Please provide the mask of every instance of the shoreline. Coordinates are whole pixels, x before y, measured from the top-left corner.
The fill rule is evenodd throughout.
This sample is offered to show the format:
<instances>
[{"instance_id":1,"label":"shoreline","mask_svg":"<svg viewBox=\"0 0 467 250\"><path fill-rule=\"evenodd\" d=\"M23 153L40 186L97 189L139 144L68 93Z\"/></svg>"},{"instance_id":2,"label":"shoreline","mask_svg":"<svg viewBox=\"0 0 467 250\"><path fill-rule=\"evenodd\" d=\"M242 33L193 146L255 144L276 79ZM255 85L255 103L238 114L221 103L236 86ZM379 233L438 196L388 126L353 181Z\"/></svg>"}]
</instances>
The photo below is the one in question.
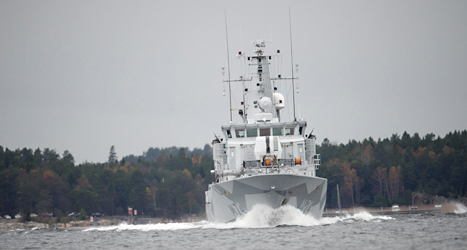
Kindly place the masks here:
<instances>
[{"instance_id":1,"label":"shoreline","mask_svg":"<svg viewBox=\"0 0 467 250\"><path fill-rule=\"evenodd\" d=\"M84 228L89 227L112 226L116 226L125 223L133 225L156 224L164 223L187 222L195 222L200 221L204 218L188 218L181 220L172 220L157 218L135 217L113 216L114 217L94 218L92 222L89 219L85 220L74 220L67 222L53 222L53 218L48 222L43 222L31 221L21 222L16 219L5 220L5 219L0 220L0 231L19 230L50 229L77 228L81 227Z\"/></svg>"},{"instance_id":2,"label":"shoreline","mask_svg":"<svg viewBox=\"0 0 467 250\"><path fill-rule=\"evenodd\" d=\"M358 213L364 212L368 212L372 215L392 215L409 214L413 214L434 213L443 213L442 209L427 209L407 210L393 211L389 210L377 211L367 211L363 209L362 210L350 211L342 211L339 213L334 212L334 213L329 212L325 213L323 213L323 217L336 217L350 215L354 215Z\"/></svg>"},{"instance_id":3,"label":"shoreline","mask_svg":"<svg viewBox=\"0 0 467 250\"><path fill-rule=\"evenodd\" d=\"M20 222L16 219L12 219L10 220L4 220L0 221L0 231L14 230L23 229L25 230L30 229L45 229L68 228L81 227L102 226L106 226L117 225L127 221L115 219L106 219L96 220L92 222L88 220L64 222L65 223L57 222L48 222L48 223L33 221Z\"/></svg>"},{"instance_id":4,"label":"shoreline","mask_svg":"<svg viewBox=\"0 0 467 250\"><path fill-rule=\"evenodd\" d=\"M388 215L411 214L436 213L455 213L456 210L463 209L467 209L465 204L461 202L445 202L447 203L442 203L436 207L432 204L428 205L420 205L415 209L411 209L411 206L400 206L399 211L393 211L391 207L383 207L379 208L371 207L361 207L341 209L340 213L337 209L328 209L323 213L323 217L329 217L344 216L348 214L352 215L363 212L367 212L373 215Z\"/></svg>"},{"instance_id":5,"label":"shoreline","mask_svg":"<svg viewBox=\"0 0 467 250\"><path fill-rule=\"evenodd\" d=\"M31 221L21 222L20 219L12 219L8 220L4 219L0 219L0 231L19 230L52 229L79 228L111 226L116 226L125 223L132 225L159 224L164 223L186 223L197 222L207 219L203 217L187 217L177 220L173 220L158 218L120 216L108 216L110 217L94 218L93 221L89 220L72 220L64 222L57 222L58 218L39 218L41 222L37 221ZM358 213L366 212L372 215L389 215L412 214L435 213L455 213L460 210L465 211L461 213L467 212L466 204L462 202L449 202L445 203L442 203L440 207L436 207L433 205L421 205L416 208L418 209L410 209L410 206L400 206L400 211L394 211L389 207L374 208L366 207L361 207L342 209L341 211L337 211L334 209L328 209L323 213L322 217L337 217L350 215L354 215ZM61 217L59 221L63 221Z\"/></svg>"}]
</instances>

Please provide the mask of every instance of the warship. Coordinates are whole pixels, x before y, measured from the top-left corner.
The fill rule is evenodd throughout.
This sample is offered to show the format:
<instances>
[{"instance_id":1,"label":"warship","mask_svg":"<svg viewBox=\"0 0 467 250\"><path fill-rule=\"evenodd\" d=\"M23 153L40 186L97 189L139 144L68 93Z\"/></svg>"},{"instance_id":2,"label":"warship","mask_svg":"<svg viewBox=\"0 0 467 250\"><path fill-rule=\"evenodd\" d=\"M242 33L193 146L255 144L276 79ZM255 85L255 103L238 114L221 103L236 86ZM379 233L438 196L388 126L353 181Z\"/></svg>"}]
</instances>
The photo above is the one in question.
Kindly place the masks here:
<instances>
[{"instance_id":1,"label":"warship","mask_svg":"<svg viewBox=\"0 0 467 250\"><path fill-rule=\"evenodd\" d=\"M229 86L230 93L230 83L243 84L243 100L240 104L240 108L235 109L241 117L241 122L236 123L232 122L232 107L230 107L231 117L230 123L221 127L223 136L217 137L213 140L213 149L214 169L210 171L215 177L214 182L209 185L205 195L205 204L207 219L212 222L223 223L231 222L251 211L255 205L262 204L274 208L287 205L295 207L305 214L318 218L322 217L326 201L327 179L315 176L320 164L320 155L316 153L316 136L311 133L306 136L307 121L302 118L295 118L295 95L293 99L294 118L286 122L280 114L286 106L286 99L278 90L278 82L283 81L292 82L299 77L284 77L280 75L272 75L271 63L278 58L279 50L274 51L274 55L266 53L266 40L258 40L253 42L255 47L251 55L246 55L242 52L238 53L237 57L242 58L248 73L238 79L230 79L224 80Z\"/></svg>"}]
</instances>

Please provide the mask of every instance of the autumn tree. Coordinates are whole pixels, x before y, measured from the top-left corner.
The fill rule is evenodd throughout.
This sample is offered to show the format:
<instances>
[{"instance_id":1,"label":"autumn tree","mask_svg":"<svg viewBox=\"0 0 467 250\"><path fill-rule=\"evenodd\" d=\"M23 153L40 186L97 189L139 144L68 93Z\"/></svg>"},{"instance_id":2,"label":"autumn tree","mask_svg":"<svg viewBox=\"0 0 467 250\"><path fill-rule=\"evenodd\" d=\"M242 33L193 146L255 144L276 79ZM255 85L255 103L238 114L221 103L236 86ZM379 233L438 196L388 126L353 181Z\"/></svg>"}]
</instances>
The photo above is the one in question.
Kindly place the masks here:
<instances>
[{"instance_id":1,"label":"autumn tree","mask_svg":"<svg viewBox=\"0 0 467 250\"><path fill-rule=\"evenodd\" d=\"M402 175L400 166L396 167L392 166L389 171L388 180L387 178L388 192L388 199L391 200L398 198L402 194L404 190L403 183Z\"/></svg>"},{"instance_id":2,"label":"autumn tree","mask_svg":"<svg viewBox=\"0 0 467 250\"><path fill-rule=\"evenodd\" d=\"M147 185L146 192L149 199L151 206L150 206L153 210L155 214L157 210L156 196L159 189L158 190L157 185L158 183L156 179L153 180L145 179L146 185Z\"/></svg>"},{"instance_id":3,"label":"autumn tree","mask_svg":"<svg viewBox=\"0 0 467 250\"><path fill-rule=\"evenodd\" d=\"M376 182L377 186L377 190L379 190L379 192L380 196L384 197L384 193L383 190L386 186L387 178L387 169L380 166L378 166L374 171L372 177L372 179Z\"/></svg>"},{"instance_id":4,"label":"autumn tree","mask_svg":"<svg viewBox=\"0 0 467 250\"><path fill-rule=\"evenodd\" d=\"M360 193L362 186L363 182L357 175L357 173L355 169L351 168L349 164L347 162L343 163L343 170L345 174L344 180L345 182L345 188L350 194L352 202L352 206L358 205L360 202Z\"/></svg>"}]
</instances>

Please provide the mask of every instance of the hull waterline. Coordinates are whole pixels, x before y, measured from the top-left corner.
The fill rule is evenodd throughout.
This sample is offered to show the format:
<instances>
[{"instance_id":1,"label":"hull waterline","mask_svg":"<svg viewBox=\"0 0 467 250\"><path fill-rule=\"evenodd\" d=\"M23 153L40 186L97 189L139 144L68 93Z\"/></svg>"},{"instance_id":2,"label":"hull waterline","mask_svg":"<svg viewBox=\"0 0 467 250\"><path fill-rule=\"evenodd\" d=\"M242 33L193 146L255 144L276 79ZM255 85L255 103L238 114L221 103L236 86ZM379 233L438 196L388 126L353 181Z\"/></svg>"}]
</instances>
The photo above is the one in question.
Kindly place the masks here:
<instances>
[{"instance_id":1,"label":"hull waterline","mask_svg":"<svg viewBox=\"0 0 467 250\"><path fill-rule=\"evenodd\" d=\"M323 212L326 200L327 180L323 178L284 174L276 174L272 175L262 175L249 177L211 184L207 192L206 209L208 220L214 222L223 223L232 221L242 216L251 210L255 205L260 204L266 205L273 208L277 208L284 205L289 205L295 207L300 210L305 214L311 215L316 218L320 218Z\"/></svg>"}]
</instances>

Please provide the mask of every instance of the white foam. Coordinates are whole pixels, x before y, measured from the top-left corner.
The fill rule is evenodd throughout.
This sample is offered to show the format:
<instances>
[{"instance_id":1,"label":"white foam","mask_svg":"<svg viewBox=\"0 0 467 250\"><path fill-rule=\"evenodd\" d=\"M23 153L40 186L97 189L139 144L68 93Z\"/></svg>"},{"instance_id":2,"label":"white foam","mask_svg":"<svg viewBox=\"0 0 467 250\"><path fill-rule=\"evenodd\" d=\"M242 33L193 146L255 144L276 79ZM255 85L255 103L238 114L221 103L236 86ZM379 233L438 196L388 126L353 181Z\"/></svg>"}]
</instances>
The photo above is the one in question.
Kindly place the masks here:
<instances>
[{"instance_id":1,"label":"white foam","mask_svg":"<svg viewBox=\"0 0 467 250\"><path fill-rule=\"evenodd\" d=\"M279 225L288 225L309 226L313 226L322 224L320 221L311 216L303 214L300 210L294 207L287 205L276 209L263 205L257 205L252 208L252 210L244 216L238 219L234 222L230 223L232 227L237 228L256 228L275 227Z\"/></svg>"},{"instance_id":2,"label":"white foam","mask_svg":"<svg viewBox=\"0 0 467 250\"><path fill-rule=\"evenodd\" d=\"M458 203L455 204L456 208L454 211L455 214L463 214L467 212L467 207L462 204Z\"/></svg>"},{"instance_id":3,"label":"white foam","mask_svg":"<svg viewBox=\"0 0 467 250\"><path fill-rule=\"evenodd\" d=\"M368 212L364 211L357 213L352 216L349 217L358 220L368 221L379 220L388 220L395 219L389 216L376 216L372 215Z\"/></svg>"},{"instance_id":4,"label":"white foam","mask_svg":"<svg viewBox=\"0 0 467 250\"><path fill-rule=\"evenodd\" d=\"M192 223L166 223L143 225L131 225L124 223L117 226L98 227L85 229L84 231L110 231L114 230L118 231L125 230L153 231L162 230L186 230L199 228L204 229L212 228L217 229L248 228L270 228L282 225L297 226L302 226L307 227L332 224L344 221L348 222L363 221L370 221L379 222L383 220L389 220L393 218L386 216L374 216L367 212L362 212L352 215L348 214L340 217L324 217L316 220L313 216L304 214L297 208L287 205L276 209L263 205L256 205L246 214L233 222L227 223L215 223L204 221Z\"/></svg>"},{"instance_id":5,"label":"white foam","mask_svg":"<svg viewBox=\"0 0 467 250\"><path fill-rule=\"evenodd\" d=\"M116 226L98 227L89 228L84 230L85 231L111 231L115 230L119 231L130 230L147 231L162 230L184 230L188 229L199 228L204 222L198 222L196 223L163 223L155 224L137 225L133 225L125 223L121 223L121 224Z\"/></svg>"}]
</instances>

